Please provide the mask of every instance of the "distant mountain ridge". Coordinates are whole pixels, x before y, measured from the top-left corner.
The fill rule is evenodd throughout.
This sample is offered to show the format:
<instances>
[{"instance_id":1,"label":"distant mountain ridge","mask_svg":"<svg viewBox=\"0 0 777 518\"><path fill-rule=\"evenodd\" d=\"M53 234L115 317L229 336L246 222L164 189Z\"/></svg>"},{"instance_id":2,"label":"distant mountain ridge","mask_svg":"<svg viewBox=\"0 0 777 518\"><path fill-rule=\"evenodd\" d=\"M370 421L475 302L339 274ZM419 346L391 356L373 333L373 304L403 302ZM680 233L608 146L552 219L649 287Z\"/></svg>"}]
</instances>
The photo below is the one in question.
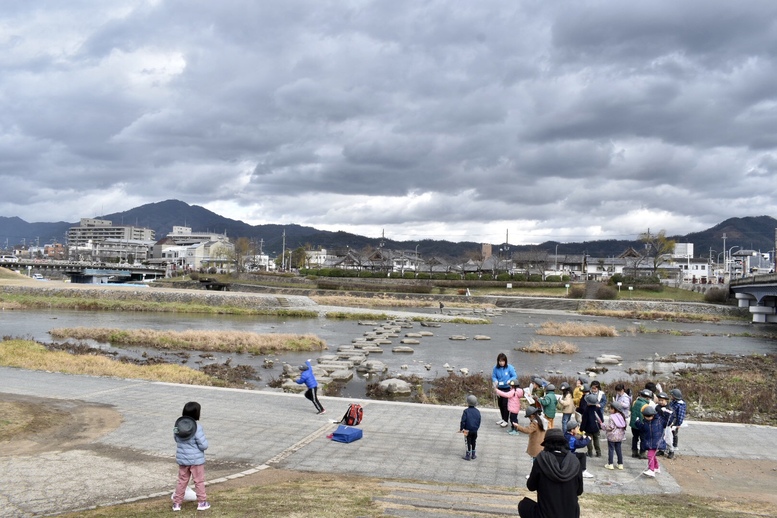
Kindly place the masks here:
<instances>
[{"instance_id":1,"label":"distant mountain ridge","mask_svg":"<svg viewBox=\"0 0 777 518\"><path fill-rule=\"evenodd\" d=\"M300 246L322 247L329 249L351 249L377 248L381 242L388 248L413 250L418 245L419 254L453 259L465 257L469 252L480 251L480 242L454 242L430 239L405 241L369 237L343 232L332 232L294 224L284 225L277 224L253 225L221 216L200 206L188 204L178 200L167 200L143 205L123 212L93 217L112 221L116 225L132 225L154 229L158 240L171 232L174 226L186 226L198 231L225 233L232 238L245 237L250 239L266 253L272 255L281 254L284 229L286 236L286 248L296 248ZM726 248L738 247L766 252L774 250L777 219L768 216L729 218L710 229L685 235L668 236L676 241L693 243L696 257L709 255L716 256L724 251L722 235L726 233ZM68 228L79 222L29 223L17 217L0 217L0 248L11 247L24 243L28 245L49 243L53 241L64 242ZM566 243L550 241L536 245L510 245L512 252L539 249L554 253L557 245L559 254L586 254L596 257L616 256L629 247L639 248L643 244L638 240L601 240ZM493 243L498 247L501 243Z\"/></svg>"}]
</instances>

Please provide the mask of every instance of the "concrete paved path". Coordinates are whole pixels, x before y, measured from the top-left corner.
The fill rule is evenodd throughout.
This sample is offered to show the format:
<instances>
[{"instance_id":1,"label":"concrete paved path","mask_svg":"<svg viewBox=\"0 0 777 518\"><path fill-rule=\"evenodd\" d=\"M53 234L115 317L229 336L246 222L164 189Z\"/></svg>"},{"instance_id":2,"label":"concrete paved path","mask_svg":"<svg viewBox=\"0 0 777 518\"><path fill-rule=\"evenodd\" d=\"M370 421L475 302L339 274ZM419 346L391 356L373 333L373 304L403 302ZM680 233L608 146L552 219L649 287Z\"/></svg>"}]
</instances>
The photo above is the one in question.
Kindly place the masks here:
<instances>
[{"instance_id":1,"label":"concrete paved path","mask_svg":"<svg viewBox=\"0 0 777 518\"><path fill-rule=\"evenodd\" d=\"M273 392L215 388L0 368L0 399L10 394L78 401L115 408L124 419L119 427L84 446L33 455L0 457L0 508L3 516L18 517L50 514L172 492L177 471L174 459L173 424L186 401L195 400L202 404L202 423L210 443L206 467L210 484L270 466L303 471L362 475L390 479L408 479L444 484L477 484L499 488L523 488L531 464L525 452L526 435L510 436L496 424L497 411L485 408L478 443L478 460L463 461L464 439L457 431L463 407L434 406L378 401L359 401L365 407L364 439L350 444L335 443L325 437L337 426L330 421L339 418L352 400L322 397L327 415L316 416L312 404L302 396ZM681 432L681 454L728 458L777 460L777 449L758 447L777 443L777 427L690 422ZM637 480L647 461L626 458L624 471L605 471L603 459L589 459L589 469L596 477L585 481L587 493L642 494L679 492L679 487L671 473L671 462L663 462L663 473L654 480Z\"/></svg>"}]
</instances>

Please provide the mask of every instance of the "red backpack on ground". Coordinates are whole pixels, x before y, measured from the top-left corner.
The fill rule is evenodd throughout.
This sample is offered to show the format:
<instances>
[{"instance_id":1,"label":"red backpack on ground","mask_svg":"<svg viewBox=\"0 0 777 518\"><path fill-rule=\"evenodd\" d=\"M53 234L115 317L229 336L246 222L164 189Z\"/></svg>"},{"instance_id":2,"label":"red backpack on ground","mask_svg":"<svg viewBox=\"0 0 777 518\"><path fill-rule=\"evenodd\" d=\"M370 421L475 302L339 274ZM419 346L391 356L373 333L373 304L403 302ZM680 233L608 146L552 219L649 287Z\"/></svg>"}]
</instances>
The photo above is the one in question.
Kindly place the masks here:
<instances>
[{"instance_id":1,"label":"red backpack on ground","mask_svg":"<svg viewBox=\"0 0 777 518\"><path fill-rule=\"evenodd\" d=\"M346 412L340 422L348 426L352 426L359 425L363 418L363 409L361 405L357 404L350 404Z\"/></svg>"}]
</instances>

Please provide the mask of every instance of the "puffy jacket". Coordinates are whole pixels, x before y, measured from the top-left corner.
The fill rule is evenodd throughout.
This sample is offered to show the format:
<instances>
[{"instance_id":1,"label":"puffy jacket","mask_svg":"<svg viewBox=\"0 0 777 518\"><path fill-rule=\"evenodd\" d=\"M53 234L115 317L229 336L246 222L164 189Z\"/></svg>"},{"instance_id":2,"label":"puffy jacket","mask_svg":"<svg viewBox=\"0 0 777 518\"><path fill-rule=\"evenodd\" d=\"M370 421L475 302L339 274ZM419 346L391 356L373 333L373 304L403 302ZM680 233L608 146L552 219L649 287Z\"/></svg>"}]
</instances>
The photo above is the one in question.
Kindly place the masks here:
<instances>
[{"instance_id":1,"label":"puffy jacket","mask_svg":"<svg viewBox=\"0 0 777 518\"><path fill-rule=\"evenodd\" d=\"M513 366L508 363L505 367L495 366L492 371L492 383L495 383L500 390L507 390L510 388L509 381L517 379L517 375Z\"/></svg>"},{"instance_id":2,"label":"puffy jacket","mask_svg":"<svg viewBox=\"0 0 777 518\"><path fill-rule=\"evenodd\" d=\"M460 430L466 430L469 432L477 432L480 426L481 422L481 415L479 410L475 407L469 407L463 411L461 420L460 425Z\"/></svg>"},{"instance_id":3,"label":"puffy jacket","mask_svg":"<svg viewBox=\"0 0 777 518\"><path fill-rule=\"evenodd\" d=\"M630 419L630 427L637 429L636 423L638 419L642 417L641 409L645 404L650 404L649 400L640 396L635 401L631 408Z\"/></svg>"},{"instance_id":4,"label":"puffy jacket","mask_svg":"<svg viewBox=\"0 0 777 518\"><path fill-rule=\"evenodd\" d=\"M546 391L545 395L538 399L543 408L544 415L548 418L555 418L556 413L557 397L554 391Z\"/></svg>"},{"instance_id":5,"label":"puffy jacket","mask_svg":"<svg viewBox=\"0 0 777 518\"><path fill-rule=\"evenodd\" d=\"M605 431L608 442L622 442L625 437L627 424L623 415L619 412L611 413L609 420L605 423L603 427Z\"/></svg>"},{"instance_id":6,"label":"puffy jacket","mask_svg":"<svg viewBox=\"0 0 777 518\"><path fill-rule=\"evenodd\" d=\"M575 404L572 395L568 393L561 398L562 404L562 410L561 410L563 414L571 414L575 413Z\"/></svg>"},{"instance_id":7,"label":"puffy jacket","mask_svg":"<svg viewBox=\"0 0 777 518\"><path fill-rule=\"evenodd\" d=\"M521 398L524 394L523 389L519 388L514 388L506 392L500 390L496 392L499 397L507 398L508 412L518 414L521 408Z\"/></svg>"},{"instance_id":8,"label":"puffy jacket","mask_svg":"<svg viewBox=\"0 0 777 518\"><path fill-rule=\"evenodd\" d=\"M313 372L312 366L309 360L305 362L308 368L301 372L300 378L296 380L296 384L300 384L304 383L308 388L314 388L318 386L317 381Z\"/></svg>"},{"instance_id":9,"label":"puffy jacket","mask_svg":"<svg viewBox=\"0 0 777 518\"><path fill-rule=\"evenodd\" d=\"M178 465L186 466L201 465L205 463L205 451L208 447L208 442L201 424L197 422L197 429L194 435L184 440L174 434L174 438L176 442L176 461Z\"/></svg>"},{"instance_id":10,"label":"puffy jacket","mask_svg":"<svg viewBox=\"0 0 777 518\"><path fill-rule=\"evenodd\" d=\"M567 431L565 434L570 451L574 453L577 448L583 448L587 446L591 442L591 438L580 435L575 435Z\"/></svg>"},{"instance_id":11,"label":"puffy jacket","mask_svg":"<svg viewBox=\"0 0 777 518\"><path fill-rule=\"evenodd\" d=\"M659 449L663 440L664 430L663 424L661 420L654 418L652 420L638 419L634 428L640 430L641 448L645 450L655 450Z\"/></svg>"}]
</instances>

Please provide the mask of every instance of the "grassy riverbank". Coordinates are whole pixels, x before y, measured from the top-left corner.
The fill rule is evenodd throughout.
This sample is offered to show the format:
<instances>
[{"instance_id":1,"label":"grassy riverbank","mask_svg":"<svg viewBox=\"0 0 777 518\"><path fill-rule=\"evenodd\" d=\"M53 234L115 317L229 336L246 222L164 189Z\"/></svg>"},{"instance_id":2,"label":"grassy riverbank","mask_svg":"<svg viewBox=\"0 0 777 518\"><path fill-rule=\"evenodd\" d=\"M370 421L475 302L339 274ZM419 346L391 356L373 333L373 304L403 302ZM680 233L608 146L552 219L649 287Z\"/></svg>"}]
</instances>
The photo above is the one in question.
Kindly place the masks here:
<instances>
[{"instance_id":1,"label":"grassy riverbank","mask_svg":"<svg viewBox=\"0 0 777 518\"><path fill-rule=\"evenodd\" d=\"M140 346L168 350L195 350L200 351L263 354L285 351L289 352L320 351L326 349L326 342L315 335L281 334L265 334L237 331L210 331L200 330L178 331L162 331L143 329L81 328L57 328L50 331L51 336L59 339L70 338L80 340L90 339L115 345L123 345Z\"/></svg>"},{"instance_id":2,"label":"grassy riverbank","mask_svg":"<svg viewBox=\"0 0 777 518\"><path fill-rule=\"evenodd\" d=\"M141 366L118 361L100 355L74 355L66 352L49 350L43 345L28 340L8 339L0 341L0 365L10 367L83 375L105 376L196 385L215 386L229 386L229 384L214 377L188 367L167 363Z\"/></svg>"}]
</instances>

